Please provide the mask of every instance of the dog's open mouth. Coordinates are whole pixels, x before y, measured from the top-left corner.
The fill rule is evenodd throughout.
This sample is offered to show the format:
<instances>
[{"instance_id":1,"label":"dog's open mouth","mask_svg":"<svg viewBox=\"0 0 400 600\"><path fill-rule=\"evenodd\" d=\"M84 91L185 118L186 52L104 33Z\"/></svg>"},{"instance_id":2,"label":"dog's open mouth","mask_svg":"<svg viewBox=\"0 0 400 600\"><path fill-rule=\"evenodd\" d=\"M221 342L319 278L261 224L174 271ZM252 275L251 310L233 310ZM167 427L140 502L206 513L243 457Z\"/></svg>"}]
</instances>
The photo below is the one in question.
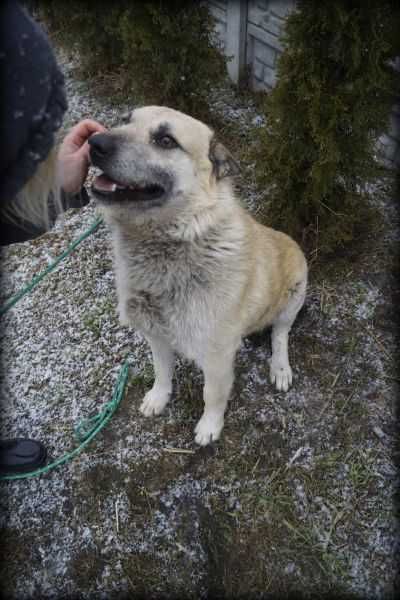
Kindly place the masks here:
<instances>
[{"instance_id":1,"label":"dog's open mouth","mask_svg":"<svg viewBox=\"0 0 400 600\"><path fill-rule=\"evenodd\" d=\"M126 201L143 202L160 198L165 194L165 188L158 184L135 184L125 185L110 178L103 173L94 179L92 186L92 190L99 199L106 202L110 201Z\"/></svg>"}]
</instances>

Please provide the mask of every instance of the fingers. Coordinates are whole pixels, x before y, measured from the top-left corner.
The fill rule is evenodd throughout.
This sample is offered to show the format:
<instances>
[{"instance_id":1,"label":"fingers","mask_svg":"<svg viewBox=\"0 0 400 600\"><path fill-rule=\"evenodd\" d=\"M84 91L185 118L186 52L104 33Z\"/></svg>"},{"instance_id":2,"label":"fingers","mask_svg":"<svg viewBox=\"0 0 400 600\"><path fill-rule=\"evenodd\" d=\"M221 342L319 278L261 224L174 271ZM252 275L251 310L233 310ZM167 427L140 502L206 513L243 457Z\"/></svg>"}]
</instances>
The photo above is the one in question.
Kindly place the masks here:
<instances>
[{"instance_id":1,"label":"fingers","mask_svg":"<svg viewBox=\"0 0 400 600\"><path fill-rule=\"evenodd\" d=\"M73 151L75 151L82 147L90 136L95 133L101 133L106 131L105 127L99 123L93 120L89 119L85 119L80 122L71 129L64 139L63 144L66 149Z\"/></svg>"}]
</instances>

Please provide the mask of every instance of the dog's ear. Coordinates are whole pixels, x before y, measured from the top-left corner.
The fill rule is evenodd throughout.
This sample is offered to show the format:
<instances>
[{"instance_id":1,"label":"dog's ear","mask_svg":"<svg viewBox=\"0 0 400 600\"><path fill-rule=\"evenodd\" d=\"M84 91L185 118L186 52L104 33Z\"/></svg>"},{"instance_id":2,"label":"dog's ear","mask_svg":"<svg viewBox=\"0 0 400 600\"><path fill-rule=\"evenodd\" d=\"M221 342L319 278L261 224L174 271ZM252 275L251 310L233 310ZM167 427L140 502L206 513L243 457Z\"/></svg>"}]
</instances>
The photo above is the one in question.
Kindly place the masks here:
<instances>
[{"instance_id":1,"label":"dog's ear","mask_svg":"<svg viewBox=\"0 0 400 600\"><path fill-rule=\"evenodd\" d=\"M215 138L212 138L210 143L209 158L213 166L213 172L218 180L228 176L232 176L237 175L240 171L239 166L231 154L222 143L218 142Z\"/></svg>"}]
</instances>

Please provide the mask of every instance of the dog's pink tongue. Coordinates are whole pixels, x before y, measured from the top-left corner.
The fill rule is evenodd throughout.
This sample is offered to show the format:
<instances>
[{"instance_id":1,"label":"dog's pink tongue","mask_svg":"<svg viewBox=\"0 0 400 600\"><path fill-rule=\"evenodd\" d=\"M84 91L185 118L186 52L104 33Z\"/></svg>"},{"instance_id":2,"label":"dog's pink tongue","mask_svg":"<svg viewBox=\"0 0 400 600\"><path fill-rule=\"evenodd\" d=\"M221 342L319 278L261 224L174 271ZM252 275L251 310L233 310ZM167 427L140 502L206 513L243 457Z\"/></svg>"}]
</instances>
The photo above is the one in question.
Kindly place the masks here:
<instances>
[{"instance_id":1,"label":"dog's pink tongue","mask_svg":"<svg viewBox=\"0 0 400 600\"><path fill-rule=\"evenodd\" d=\"M109 192L113 192L117 188L117 184L106 176L102 174L102 175L96 177L93 182L93 186L100 191Z\"/></svg>"}]
</instances>

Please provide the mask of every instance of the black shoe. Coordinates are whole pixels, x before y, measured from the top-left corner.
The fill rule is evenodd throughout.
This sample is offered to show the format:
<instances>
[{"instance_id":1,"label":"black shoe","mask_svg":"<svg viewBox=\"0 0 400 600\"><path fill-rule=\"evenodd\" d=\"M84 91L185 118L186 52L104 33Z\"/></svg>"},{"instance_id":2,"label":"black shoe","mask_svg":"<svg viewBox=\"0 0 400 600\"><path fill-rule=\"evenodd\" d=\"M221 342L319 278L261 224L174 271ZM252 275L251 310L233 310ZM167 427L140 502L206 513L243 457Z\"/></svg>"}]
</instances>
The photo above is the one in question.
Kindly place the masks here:
<instances>
[{"instance_id":1,"label":"black shoe","mask_svg":"<svg viewBox=\"0 0 400 600\"><path fill-rule=\"evenodd\" d=\"M47 451L44 445L40 442L29 439L18 438L18 439L0 441L0 474L15 474L29 472L34 470L44 465L47 457Z\"/></svg>"}]
</instances>

